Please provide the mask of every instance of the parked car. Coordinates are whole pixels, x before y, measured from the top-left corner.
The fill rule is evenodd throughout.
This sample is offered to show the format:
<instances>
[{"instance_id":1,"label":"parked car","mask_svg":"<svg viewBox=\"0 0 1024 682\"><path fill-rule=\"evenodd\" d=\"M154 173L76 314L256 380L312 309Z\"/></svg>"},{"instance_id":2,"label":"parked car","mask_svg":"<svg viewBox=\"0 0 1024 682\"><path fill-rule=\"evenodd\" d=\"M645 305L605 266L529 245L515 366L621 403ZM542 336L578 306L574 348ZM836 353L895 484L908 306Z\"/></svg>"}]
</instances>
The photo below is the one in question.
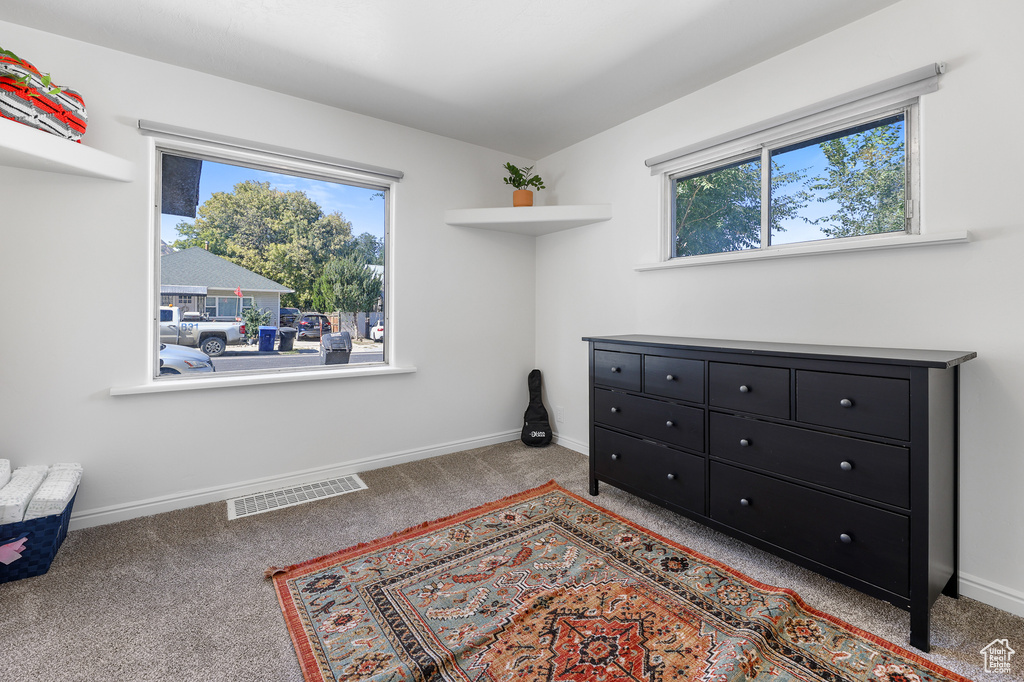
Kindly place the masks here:
<instances>
[{"instance_id":1,"label":"parked car","mask_svg":"<svg viewBox=\"0 0 1024 682\"><path fill-rule=\"evenodd\" d=\"M279 327L296 327L296 322L300 315L300 311L296 308L292 307L281 307L279 310Z\"/></svg>"},{"instance_id":2,"label":"parked car","mask_svg":"<svg viewBox=\"0 0 1024 682\"><path fill-rule=\"evenodd\" d=\"M384 328L383 321L379 321L370 331L370 336L371 340L376 341L382 341L384 336Z\"/></svg>"},{"instance_id":3,"label":"parked car","mask_svg":"<svg viewBox=\"0 0 1024 682\"><path fill-rule=\"evenodd\" d=\"M159 359L160 375L173 375L206 373L215 371L211 358L206 354L198 350L175 344L168 344L160 343Z\"/></svg>"},{"instance_id":4,"label":"parked car","mask_svg":"<svg viewBox=\"0 0 1024 682\"><path fill-rule=\"evenodd\" d=\"M319 313L311 313L307 312L302 314L297 326L298 331L297 338L302 339L319 339L324 334L331 333L332 329L331 323L326 315Z\"/></svg>"}]
</instances>

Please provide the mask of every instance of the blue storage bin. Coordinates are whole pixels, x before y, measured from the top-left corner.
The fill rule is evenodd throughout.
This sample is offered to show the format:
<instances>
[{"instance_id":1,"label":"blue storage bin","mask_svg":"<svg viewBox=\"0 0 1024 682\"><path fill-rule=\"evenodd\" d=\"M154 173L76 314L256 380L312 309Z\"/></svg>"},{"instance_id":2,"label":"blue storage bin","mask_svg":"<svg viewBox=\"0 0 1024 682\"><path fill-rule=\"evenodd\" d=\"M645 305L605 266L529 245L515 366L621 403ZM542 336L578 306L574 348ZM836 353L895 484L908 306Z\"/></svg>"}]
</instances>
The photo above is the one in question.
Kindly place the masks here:
<instances>
[{"instance_id":1,"label":"blue storage bin","mask_svg":"<svg viewBox=\"0 0 1024 682\"><path fill-rule=\"evenodd\" d=\"M66 536L76 493L61 513L20 522L0 525L0 546L26 536L26 542L20 558L8 565L0 564L0 583L3 583L44 574L48 571L56 553Z\"/></svg>"},{"instance_id":2,"label":"blue storage bin","mask_svg":"<svg viewBox=\"0 0 1024 682\"><path fill-rule=\"evenodd\" d=\"M276 327L268 326L261 326L258 328L259 336L259 343L258 350L262 352L273 350L274 341L276 333Z\"/></svg>"}]
</instances>

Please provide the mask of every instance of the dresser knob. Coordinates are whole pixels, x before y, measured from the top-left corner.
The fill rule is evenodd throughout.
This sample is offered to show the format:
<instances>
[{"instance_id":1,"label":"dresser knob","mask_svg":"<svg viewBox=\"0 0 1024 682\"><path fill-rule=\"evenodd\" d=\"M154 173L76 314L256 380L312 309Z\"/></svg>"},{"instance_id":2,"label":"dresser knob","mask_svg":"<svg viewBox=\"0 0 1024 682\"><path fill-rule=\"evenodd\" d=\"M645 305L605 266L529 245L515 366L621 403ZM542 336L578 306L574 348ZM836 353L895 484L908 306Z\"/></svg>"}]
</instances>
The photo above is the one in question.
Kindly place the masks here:
<instances>
[{"instance_id":1,"label":"dresser knob","mask_svg":"<svg viewBox=\"0 0 1024 682\"><path fill-rule=\"evenodd\" d=\"M840 541L844 543L845 544L849 544L853 542L853 541L852 537L848 534L844 533L840 535Z\"/></svg>"},{"instance_id":2,"label":"dresser knob","mask_svg":"<svg viewBox=\"0 0 1024 682\"><path fill-rule=\"evenodd\" d=\"M750 445L750 441L747 439L740 439L739 443L741 447L747 447Z\"/></svg>"},{"instance_id":3,"label":"dresser knob","mask_svg":"<svg viewBox=\"0 0 1024 682\"><path fill-rule=\"evenodd\" d=\"M668 480L675 480L676 478L676 474L672 473L669 473L667 476Z\"/></svg>"},{"instance_id":4,"label":"dresser knob","mask_svg":"<svg viewBox=\"0 0 1024 682\"><path fill-rule=\"evenodd\" d=\"M612 453L614 454L611 454L611 459L614 460L618 460L620 457L620 455L616 453Z\"/></svg>"},{"instance_id":5,"label":"dresser knob","mask_svg":"<svg viewBox=\"0 0 1024 682\"><path fill-rule=\"evenodd\" d=\"M852 463L848 461L845 461L841 462L840 467L843 471L850 471L854 468L853 467Z\"/></svg>"},{"instance_id":6,"label":"dresser knob","mask_svg":"<svg viewBox=\"0 0 1024 682\"><path fill-rule=\"evenodd\" d=\"M741 506L749 506L751 505L751 501L747 498L741 498L740 502Z\"/></svg>"},{"instance_id":7,"label":"dresser knob","mask_svg":"<svg viewBox=\"0 0 1024 682\"><path fill-rule=\"evenodd\" d=\"M840 405L845 408L847 408L852 407L853 403L850 399L845 398L840 400Z\"/></svg>"},{"instance_id":8,"label":"dresser knob","mask_svg":"<svg viewBox=\"0 0 1024 682\"><path fill-rule=\"evenodd\" d=\"M610 368L612 373L619 373L621 372L621 368L617 367L612 367Z\"/></svg>"},{"instance_id":9,"label":"dresser knob","mask_svg":"<svg viewBox=\"0 0 1024 682\"><path fill-rule=\"evenodd\" d=\"M617 413L619 412L619 408L614 406L609 410L613 413Z\"/></svg>"},{"instance_id":10,"label":"dresser knob","mask_svg":"<svg viewBox=\"0 0 1024 682\"><path fill-rule=\"evenodd\" d=\"M674 422L670 420L668 421L666 421L666 427L668 427L670 428L674 426Z\"/></svg>"},{"instance_id":11,"label":"dresser knob","mask_svg":"<svg viewBox=\"0 0 1024 682\"><path fill-rule=\"evenodd\" d=\"M674 381L675 379L675 377L673 375L669 374L666 376L666 380L669 381Z\"/></svg>"},{"instance_id":12,"label":"dresser knob","mask_svg":"<svg viewBox=\"0 0 1024 682\"><path fill-rule=\"evenodd\" d=\"M750 392L750 388L746 385L741 385L739 388L740 392L745 393L746 393Z\"/></svg>"}]
</instances>

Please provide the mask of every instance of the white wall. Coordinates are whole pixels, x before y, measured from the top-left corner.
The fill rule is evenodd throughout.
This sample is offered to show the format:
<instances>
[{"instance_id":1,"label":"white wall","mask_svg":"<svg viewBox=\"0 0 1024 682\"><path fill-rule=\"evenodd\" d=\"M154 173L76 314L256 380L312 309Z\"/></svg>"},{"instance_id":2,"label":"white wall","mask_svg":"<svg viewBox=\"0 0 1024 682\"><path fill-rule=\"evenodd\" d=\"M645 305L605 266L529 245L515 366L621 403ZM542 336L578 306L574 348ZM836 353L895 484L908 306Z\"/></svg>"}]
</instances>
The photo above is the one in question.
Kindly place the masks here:
<instances>
[{"instance_id":1,"label":"white wall","mask_svg":"<svg viewBox=\"0 0 1024 682\"><path fill-rule=\"evenodd\" d=\"M249 482L327 467L360 469L516 437L528 397L526 378L534 359L534 239L526 237L452 227L442 222L445 209L506 204L511 198L501 179L506 155L377 120L2 22L3 45L83 93L90 115L85 143L136 163L133 182L122 183L1 166L0 267L4 328L0 341L0 455L18 465L79 460L86 471L74 512L79 526L216 499ZM152 295L148 141L133 128L141 118L399 169L406 174L394 193L391 330L398 364L418 367L413 374L111 397L109 388L142 384L148 373L147 325ZM464 334L455 336L436 310L473 309ZM181 431L182 414L192 415L193 427Z\"/></svg>"},{"instance_id":2,"label":"white wall","mask_svg":"<svg viewBox=\"0 0 1024 682\"><path fill-rule=\"evenodd\" d=\"M537 248L537 364L544 372L549 405L565 407L566 423L556 425L562 442L585 450L587 442L587 349L582 336L629 333L978 351L962 372L962 587L967 595L1024 614L1024 390L1021 256L1024 252L1021 174L1024 53L1018 29L1024 24L1024 5L1015 1L966 3L955 0L908 0L539 161L538 170L557 190L546 195L547 203L612 203L613 220L539 238ZM938 92L925 96L921 107L923 230L929 233L970 229L974 239L970 244L830 255L636 273L634 266L658 260L660 179L650 176L643 160L937 61L950 65Z\"/></svg>"}]
</instances>

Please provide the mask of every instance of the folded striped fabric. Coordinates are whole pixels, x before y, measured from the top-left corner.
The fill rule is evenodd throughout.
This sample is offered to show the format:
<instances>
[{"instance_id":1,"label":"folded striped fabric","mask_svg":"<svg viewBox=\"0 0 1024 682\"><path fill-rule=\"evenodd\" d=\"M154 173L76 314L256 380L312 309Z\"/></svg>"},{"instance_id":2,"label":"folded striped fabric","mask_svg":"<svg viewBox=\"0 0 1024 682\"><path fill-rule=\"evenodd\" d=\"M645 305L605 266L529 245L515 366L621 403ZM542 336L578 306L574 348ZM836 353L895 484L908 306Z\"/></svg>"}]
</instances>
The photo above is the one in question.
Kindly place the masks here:
<instances>
[{"instance_id":1,"label":"folded striped fabric","mask_svg":"<svg viewBox=\"0 0 1024 682\"><path fill-rule=\"evenodd\" d=\"M8 52L0 54L0 116L80 143L86 129L88 118L84 102L80 94L69 88L59 88L52 85L44 75L29 62Z\"/></svg>"},{"instance_id":2,"label":"folded striped fabric","mask_svg":"<svg viewBox=\"0 0 1024 682\"><path fill-rule=\"evenodd\" d=\"M49 469L46 465L19 467L12 472L10 480L0 491L0 524L16 523L22 521L27 507L33 496L45 478Z\"/></svg>"},{"instance_id":3,"label":"folded striped fabric","mask_svg":"<svg viewBox=\"0 0 1024 682\"><path fill-rule=\"evenodd\" d=\"M24 515L25 520L61 513L74 495L82 476L82 467L77 464L56 464L51 466L45 478L29 502Z\"/></svg>"}]
</instances>

